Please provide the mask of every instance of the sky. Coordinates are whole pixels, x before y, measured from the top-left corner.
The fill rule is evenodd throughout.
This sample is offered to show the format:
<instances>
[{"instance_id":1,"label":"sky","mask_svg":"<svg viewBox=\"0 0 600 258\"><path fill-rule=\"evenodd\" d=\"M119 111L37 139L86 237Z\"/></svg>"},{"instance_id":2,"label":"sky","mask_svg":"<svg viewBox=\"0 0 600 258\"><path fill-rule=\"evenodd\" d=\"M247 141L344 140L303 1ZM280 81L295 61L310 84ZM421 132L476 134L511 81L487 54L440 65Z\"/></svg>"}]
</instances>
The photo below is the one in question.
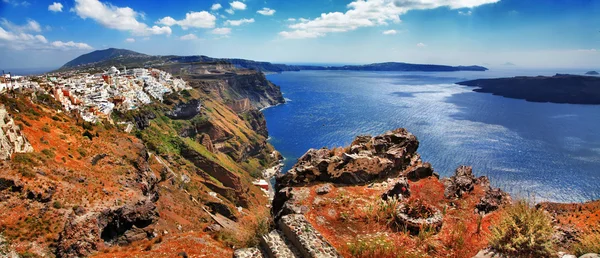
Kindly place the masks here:
<instances>
[{"instance_id":1,"label":"sky","mask_svg":"<svg viewBox=\"0 0 600 258\"><path fill-rule=\"evenodd\" d=\"M58 67L82 54L111 47L128 49L147 54L164 55L205 55L213 57L241 58L279 63L325 63L358 64L393 61L400 62L458 65L482 65L490 67L567 68L600 69L600 0L301 0L199 0L158 1L152 0L0 0L0 69L23 68Z\"/></svg>"}]
</instances>

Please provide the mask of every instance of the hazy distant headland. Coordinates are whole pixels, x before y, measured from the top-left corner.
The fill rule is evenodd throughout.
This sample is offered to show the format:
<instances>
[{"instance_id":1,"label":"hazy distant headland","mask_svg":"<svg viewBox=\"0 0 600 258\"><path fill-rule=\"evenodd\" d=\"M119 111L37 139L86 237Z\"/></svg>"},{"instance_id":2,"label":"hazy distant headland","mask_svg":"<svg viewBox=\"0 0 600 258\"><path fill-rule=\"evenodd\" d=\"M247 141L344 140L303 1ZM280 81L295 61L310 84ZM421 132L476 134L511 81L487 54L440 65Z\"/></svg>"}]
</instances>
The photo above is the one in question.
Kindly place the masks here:
<instances>
[{"instance_id":1,"label":"hazy distant headland","mask_svg":"<svg viewBox=\"0 0 600 258\"><path fill-rule=\"evenodd\" d=\"M554 76L544 76L530 77L522 76L509 78L481 79L460 82L456 84L477 87L474 91L479 92L490 93L510 98L521 99L534 102L571 103L572 104L600 104L600 77L562 74L557 74Z\"/></svg>"},{"instance_id":2,"label":"hazy distant headland","mask_svg":"<svg viewBox=\"0 0 600 258\"><path fill-rule=\"evenodd\" d=\"M104 50L98 50L81 56L69 62L59 69L59 71L74 69L81 69L98 67L123 66L145 66L160 65L170 63L214 62L225 62L230 63L239 68L251 69L263 72L277 72L311 70L338 70L361 71L414 71L437 72L466 71L484 71L489 70L485 67L473 65L469 66L455 66L428 64L414 64L398 62L372 63L374 64L358 65L328 66L310 65L297 65L275 64L269 62L265 62L234 58L214 58L202 55L188 56L178 56L172 55L164 56L148 55L128 50L122 49L109 48Z\"/></svg>"}]
</instances>

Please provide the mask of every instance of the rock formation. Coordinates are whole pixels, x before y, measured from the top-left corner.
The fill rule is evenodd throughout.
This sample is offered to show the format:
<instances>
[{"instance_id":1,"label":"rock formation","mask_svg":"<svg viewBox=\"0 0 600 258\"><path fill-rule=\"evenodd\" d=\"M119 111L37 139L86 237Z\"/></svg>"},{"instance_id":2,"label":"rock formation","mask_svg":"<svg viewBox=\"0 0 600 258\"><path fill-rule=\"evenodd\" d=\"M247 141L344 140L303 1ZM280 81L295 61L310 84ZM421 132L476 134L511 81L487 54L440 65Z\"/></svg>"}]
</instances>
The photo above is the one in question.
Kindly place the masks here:
<instances>
[{"instance_id":1,"label":"rock formation","mask_svg":"<svg viewBox=\"0 0 600 258\"><path fill-rule=\"evenodd\" d=\"M416 179L434 175L430 165L422 163L420 157L416 152L419 143L415 136L402 128L373 137L368 136L358 136L352 143L350 147L343 150L337 149L331 150L326 148L320 149L311 149L299 159L297 164L285 174L278 175L277 184L281 186L290 186L307 184L315 181L348 184L363 184L376 179L381 179L396 175L410 167L410 177Z\"/></svg>"},{"instance_id":2,"label":"rock formation","mask_svg":"<svg viewBox=\"0 0 600 258\"><path fill-rule=\"evenodd\" d=\"M166 113L167 116L172 119L190 119L194 117L199 114L202 106L200 101L195 99L193 99L186 103L180 103L175 106L172 110Z\"/></svg>"},{"instance_id":3,"label":"rock formation","mask_svg":"<svg viewBox=\"0 0 600 258\"><path fill-rule=\"evenodd\" d=\"M19 126L15 124L14 120L12 118L7 112L4 105L0 105L0 160L5 160L10 159L13 153L25 153L34 151L33 148L26 138L21 132L21 130Z\"/></svg>"}]
</instances>

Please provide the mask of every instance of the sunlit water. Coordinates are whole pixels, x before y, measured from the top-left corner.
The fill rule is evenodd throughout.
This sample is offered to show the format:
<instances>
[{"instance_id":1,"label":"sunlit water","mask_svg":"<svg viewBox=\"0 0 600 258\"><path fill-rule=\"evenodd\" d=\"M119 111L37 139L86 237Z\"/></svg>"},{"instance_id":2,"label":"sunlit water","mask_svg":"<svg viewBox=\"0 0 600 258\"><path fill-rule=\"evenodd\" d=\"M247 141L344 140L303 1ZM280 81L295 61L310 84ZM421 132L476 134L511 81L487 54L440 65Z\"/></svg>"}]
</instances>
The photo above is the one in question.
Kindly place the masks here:
<instances>
[{"instance_id":1,"label":"sunlit water","mask_svg":"<svg viewBox=\"0 0 600 258\"><path fill-rule=\"evenodd\" d=\"M459 164L472 165L476 174L489 176L493 184L522 197L533 196L536 201L546 200L567 202L600 199L600 106L564 104L536 103L473 92L471 88L453 84L459 81L470 79L519 75L551 75L558 71L503 71L438 73L410 72L303 71L269 75L268 79L280 86L288 103L264 110L272 144L285 156L286 171L310 148L342 146L348 145L356 135L365 134L376 135L395 128L404 127L417 136L420 142L419 152L424 160L430 162L438 173L444 176L450 176Z\"/></svg>"}]
</instances>

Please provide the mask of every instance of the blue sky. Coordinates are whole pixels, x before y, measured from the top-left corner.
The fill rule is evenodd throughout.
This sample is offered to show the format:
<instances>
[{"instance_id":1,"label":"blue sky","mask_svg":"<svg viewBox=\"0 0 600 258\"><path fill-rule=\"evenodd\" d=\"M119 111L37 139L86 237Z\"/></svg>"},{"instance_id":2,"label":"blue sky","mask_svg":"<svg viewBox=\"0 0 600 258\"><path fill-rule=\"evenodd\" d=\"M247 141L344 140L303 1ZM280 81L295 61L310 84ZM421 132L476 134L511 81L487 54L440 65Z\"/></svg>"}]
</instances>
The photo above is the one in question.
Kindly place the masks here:
<instances>
[{"instance_id":1,"label":"blue sky","mask_svg":"<svg viewBox=\"0 0 600 258\"><path fill-rule=\"evenodd\" d=\"M124 48L148 54L205 55L216 57L235 57L285 63L309 62L314 63L366 63L392 61L426 63L498 66L509 63L522 67L548 67L600 69L600 0L337 0L265 0L164 1L142 0L131 1L117 0L0 0L0 68L58 67L81 54L111 47Z\"/></svg>"}]
</instances>

